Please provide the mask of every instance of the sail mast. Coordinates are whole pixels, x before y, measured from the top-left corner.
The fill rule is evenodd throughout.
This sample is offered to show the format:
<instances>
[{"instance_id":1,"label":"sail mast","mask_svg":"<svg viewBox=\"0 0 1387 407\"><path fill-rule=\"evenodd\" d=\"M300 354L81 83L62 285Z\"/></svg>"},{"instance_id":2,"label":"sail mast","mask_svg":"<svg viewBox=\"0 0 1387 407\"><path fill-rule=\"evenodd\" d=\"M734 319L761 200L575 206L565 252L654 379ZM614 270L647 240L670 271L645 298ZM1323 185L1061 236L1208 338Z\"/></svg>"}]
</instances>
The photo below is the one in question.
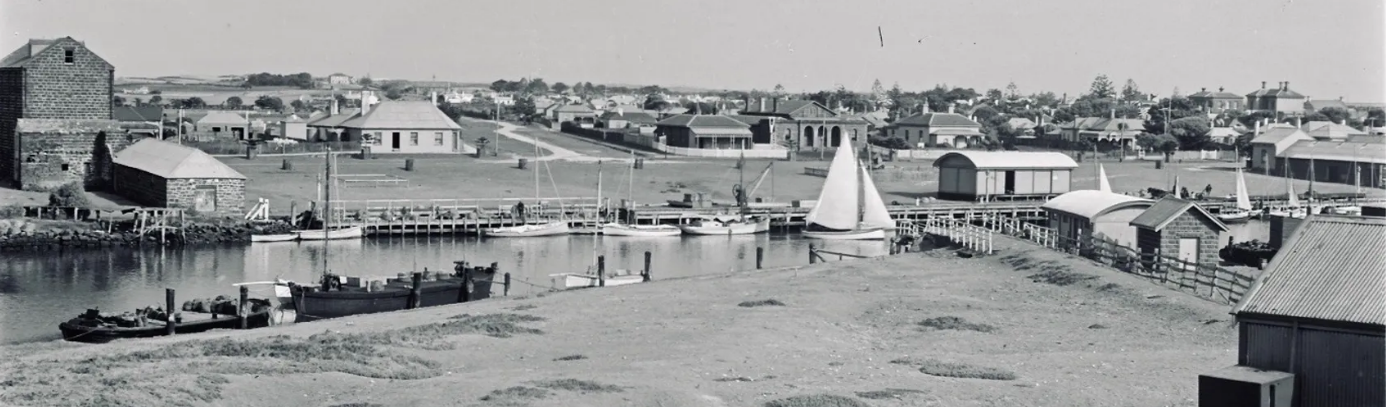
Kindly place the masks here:
<instances>
[{"instance_id":1,"label":"sail mast","mask_svg":"<svg viewBox=\"0 0 1387 407\"><path fill-rule=\"evenodd\" d=\"M329 249L327 235L330 231L330 222L332 210L331 207L331 194L333 182L332 174L331 151L329 146L325 151L325 166L324 201L323 216L324 250L323 254L324 264L323 274L329 273Z\"/></svg>"},{"instance_id":2,"label":"sail mast","mask_svg":"<svg viewBox=\"0 0 1387 407\"><path fill-rule=\"evenodd\" d=\"M597 204L596 209L600 217L601 212L602 203L602 162L600 159L597 163L598 167L597 174L597 199L596 197Z\"/></svg>"},{"instance_id":3,"label":"sail mast","mask_svg":"<svg viewBox=\"0 0 1387 407\"><path fill-rule=\"evenodd\" d=\"M536 135L535 133L533 142L535 158L534 176L535 198L535 205L537 206L540 201L540 194L539 169L540 159L537 133Z\"/></svg>"}]
</instances>

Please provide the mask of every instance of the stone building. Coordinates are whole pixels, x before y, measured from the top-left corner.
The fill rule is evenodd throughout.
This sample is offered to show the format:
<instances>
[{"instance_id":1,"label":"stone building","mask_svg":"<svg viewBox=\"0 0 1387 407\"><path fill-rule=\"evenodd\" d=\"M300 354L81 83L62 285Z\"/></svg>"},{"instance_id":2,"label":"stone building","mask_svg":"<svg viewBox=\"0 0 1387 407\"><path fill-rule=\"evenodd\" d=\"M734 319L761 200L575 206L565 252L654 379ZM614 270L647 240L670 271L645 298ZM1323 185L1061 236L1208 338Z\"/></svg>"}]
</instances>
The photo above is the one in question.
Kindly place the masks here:
<instances>
[{"instance_id":1,"label":"stone building","mask_svg":"<svg viewBox=\"0 0 1387 407\"><path fill-rule=\"evenodd\" d=\"M17 141L19 162L15 163L14 168L18 188L33 191L50 191L69 183L80 182L87 188L99 188L105 186L111 175L110 166L112 153L121 150L132 143L134 137L113 120L29 119L18 119L12 139ZM101 152L96 147L96 142L101 136L105 138L106 148Z\"/></svg>"},{"instance_id":2,"label":"stone building","mask_svg":"<svg viewBox=\"0 0 1387 407\"><path fill-rule=\"evenodd\" d=\"M1216 266L1219 262L1220 234L1228 231L1227 227L1213 215L1192 202L1171 197L1164 197L1130 222L1137 230L1136 239L1137 249L1145 261L1154 260L1156 255L1203 266Z\"/></svg>"},{"instance_id":3,"label":"stone building","mask_svg":"<svg viewBox=\"0 0 1387 407\"><path fill-rule=\"evenodd\" d=\"M67 37L58 39L33 39L0 60L0 177L18 187L25 185L22 163L28 160L23 151L37 152L37 148L25 147L24 143L42 143L47 149L73 151L70 155L80 155L83 150L91 152L92 138L72 136L79 129L92 129L98 132L106 125L94 122L112 120L112 104L114 69L112 65L88 49L83 42ZM82 123L60 124L49 122L33 122L22 139L16 132L20 119L78 120ZM65 129L69 132L50 135L37 130L42 129ZM67 162L69 168L86 169L83 165L74 166ZM32 185L49 184L49 181L34 181Z\"/></svg>"},{"instance_id":4,"label":"stone building","mask_svg":"<svg viewBox=\"0 0 1387 407\"><path fill-rule=\"evenodd\" d=\"M241 216L244 208L245 198L246 177L213 157L197 149L155 139L144 139L115 154L113 185L116 193L147 206L185 209L195 214L218 216Z\"/></svg>"},{"instance_id":5,"label":"stone building","mask_svg":"<svg viewBox=\"0 0 1387 407\"><path fill-rule=\"evenodd\" d=\"M762 97L756 102L747 101L741 115L767 118L767 123L755 125L752 129L753 134L752 142L756 144L779 144L796 148L822 151L826 148L835 148L846 142L850 144L859 140L863 142L868 134L868 123L859 117L841 115L818 102L806 100L782 100L775 98L769 101Z\"/></svg>"}]
</instances>

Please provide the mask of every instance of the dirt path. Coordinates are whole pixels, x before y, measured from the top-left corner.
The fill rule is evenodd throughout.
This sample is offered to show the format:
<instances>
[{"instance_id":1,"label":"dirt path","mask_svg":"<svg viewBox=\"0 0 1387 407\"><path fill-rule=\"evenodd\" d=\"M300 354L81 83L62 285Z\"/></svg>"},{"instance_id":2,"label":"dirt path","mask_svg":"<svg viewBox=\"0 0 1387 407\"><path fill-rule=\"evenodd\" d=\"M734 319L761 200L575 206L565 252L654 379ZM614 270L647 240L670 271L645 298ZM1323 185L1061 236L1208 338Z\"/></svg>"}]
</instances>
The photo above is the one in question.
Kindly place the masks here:
<instances>
[{"instance_id":1,"label":"dirt path","mask_svg":"<svg viewBox=\"0 0 1387 407\"><path fill-rule=\"evenodd\" d=\"M180 401L200 405L401 406L405 405L654 406L755 406L790 397L849 398L875 406L965 406L1194 405L1197 374L1235 363L1236 337L1225 307L1171 291L1081 259L1001 238L998 255L964 260L944 251L776 270L663 281L655 269L655 283L557 293L533 298L513 298L248 331L235 331L96 346L50 343L0 348L13 357L0 360L0 376L8 379L0 404L41 405L173 405Z\"/></svg>"},{"instance_id":2,"label":"dirt path","mask_svg":"<svg viewBox=\"0 0 1387 407\"><path fill-rule=\"evenodd\" d=\"M580 153L540 140L515 133L514 130L521 127L511 123L486 120L476 120L472 120L494 124L501 127L496 132L504 137L531 145L535 145L550 152L550 154L536 158L530 156L516 155L510 160L481 160L485 162L512 163L514 158L524 157L536 161L570 160L573 161L584 161L584 158L590 158Z\"/></svg>"}]
</instances>

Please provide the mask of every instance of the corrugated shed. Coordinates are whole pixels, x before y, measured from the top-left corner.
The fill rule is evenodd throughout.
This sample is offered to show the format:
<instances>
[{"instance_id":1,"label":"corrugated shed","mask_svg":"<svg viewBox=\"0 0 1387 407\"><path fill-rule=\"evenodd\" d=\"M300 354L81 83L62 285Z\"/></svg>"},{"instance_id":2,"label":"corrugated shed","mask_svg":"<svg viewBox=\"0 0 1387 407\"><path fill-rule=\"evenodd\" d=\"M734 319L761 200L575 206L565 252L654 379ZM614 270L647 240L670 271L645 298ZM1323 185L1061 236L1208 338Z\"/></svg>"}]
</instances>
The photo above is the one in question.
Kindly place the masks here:
<instances>
[{"instance_id":1,"label":"corrugated shed","mask_svg":"<svg viewBox=\"0 0 1387 407\"><path fill-rule=\"evenodd\" d=\"M1004 151L956 151L945 154L934 162L936 167L954 157L962 157L968 161L973 169L987 170L1012 169L1073 169L1078 167L1077 163L1067 155L1055 152L1026 152Z\"/></svg>"},{"instance_id":2,"label":"corrugated shed","mask_svg":"<svg viewBox=\"0 0 1387 407\"><path fill-rule=\"evenodd\" d=\"M1115 193L1095 190L1076 190L1058 196L1048 201L1042 205L1042 209L1062 212L1090 219L1101 214L1121 207L1150 205L1153 201L1146 199Z\"/></svg>"},{"instance_id":3,"label":"corrugated shed","mask_svg":"<svg viewBox=\"0 0 1387 407\"><path fill-rule=\"evenodd\" d=\"M1387 144L1379 143L1340 141L1318 141L1306 140L1297 142L1284 150L1280 156L1295 159L1311 159L1333 161L1387 164Z\"/></svg>"},{"instance_id":4,"label":"corrugated shed","mask_svg":"<svg viewBox=\"0 0 1387 407\"><path fill-rule=\"evenodd\" d=\"M1387 297L1384 293L1387 271L1387 256L1382 249L1386 246L1384 218L1328 215L1312 215L1300 225L1282 249L1275 255L1262 275L1234 310L1235 315L1245 313L1368 324L1381 326L1387 323L1387 313L1384 309Z\"/></svg>"},{"instance_id":5,"label":"corrugated shed","mask_svg":"<svg viewBox=\"0 0 1387 407\"><path fill-rule=\"evenodd\" d=\"M1206 219L1222 231L1228 231L1227 226L1205 209L1189 201L1168 196L1158 201L1147 210L1132 220L1129 225L1160 231L1181 214L1193 209L1195 214Z\"/></svg>"},{"instance_id":6,"label":"corrugated shed","mask_svg":"<svg viewBox=\"0 0 1387 407\"><path fill-rule=\"evenodd\" d=\"M402 129L450 129L454 130L461 129L459 125L438 109L434 103L426 101L387 101L373 106L364 114L341 123L341 127L365 129L384 129L389 130Z\"/></svg>"},{"instance_id":7,"label":"corrugated shed","mask_svg":"<svg viewBox=\"0 0 1387 407\"><path fill-rule=\"evenodd\" d=\"M242 174L211 156L197 149L150 138L140 141L115 154L112 163L146 172L167 179L195 179L202 178L225 179L247 179Z\"/></svg>"}]
</instances>

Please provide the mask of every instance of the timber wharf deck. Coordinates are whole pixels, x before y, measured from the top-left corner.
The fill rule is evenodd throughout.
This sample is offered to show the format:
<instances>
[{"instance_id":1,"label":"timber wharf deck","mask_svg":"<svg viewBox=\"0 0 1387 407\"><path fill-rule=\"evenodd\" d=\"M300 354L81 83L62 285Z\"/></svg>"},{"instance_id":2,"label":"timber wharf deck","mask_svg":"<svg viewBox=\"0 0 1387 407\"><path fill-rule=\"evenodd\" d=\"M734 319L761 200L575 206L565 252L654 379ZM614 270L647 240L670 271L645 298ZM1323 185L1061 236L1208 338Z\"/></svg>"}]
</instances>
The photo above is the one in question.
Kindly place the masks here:
<instances>
[{"instance_id":1,"label":"timber wharf deck","mask_svg":"<svg viewBox=\"0 0 1387 407\"><path fill-rule=\"evenodd\" d=\"M718 206L695 208L679 208L662 205L615 205L613 211L599 212L596 198L590 197L548 199L537 207L529 206L523 219L512 210L517 199L474 199L376 200L338 201L333 202L334 224L362 227L368 235L452 234L479 234L486 229L527 224L541 224L565 218L574 228L594 228L602 223L621 220L644 225L685 223L694 218L736 212L736 207ZM970 202L932 200L919 205L888 205L888 210L897 221L912 221L936 218L947 218L970 221L994 218L1007 218L1028 221L1042 221L1046 216L1040 208L1042 201ZM770 217L773 227L790 228L803 226L810 207L785 206L751 207L748 213ZM1207 201L1199 204L1216 213L1222 208L1232 206L1231 202ZM1284 202L1264 201L1266 205L1273 206ZM567 202L560 206L554 202Z\"/></svg>"}]
</instances>

